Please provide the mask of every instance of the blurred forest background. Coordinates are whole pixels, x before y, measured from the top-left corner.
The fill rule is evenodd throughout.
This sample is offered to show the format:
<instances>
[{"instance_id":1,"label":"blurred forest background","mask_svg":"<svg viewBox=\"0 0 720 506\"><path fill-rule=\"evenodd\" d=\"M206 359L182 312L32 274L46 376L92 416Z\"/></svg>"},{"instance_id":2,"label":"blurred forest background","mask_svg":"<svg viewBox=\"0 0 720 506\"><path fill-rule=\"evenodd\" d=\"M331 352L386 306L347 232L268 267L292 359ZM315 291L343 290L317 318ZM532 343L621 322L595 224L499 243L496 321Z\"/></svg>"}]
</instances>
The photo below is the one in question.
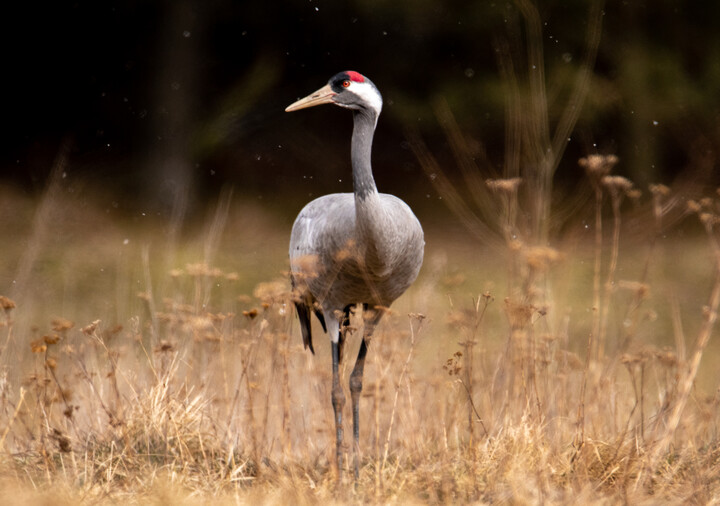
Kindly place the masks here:
<instances>
[{"instance_id":1,"label":"blurred forest background","mask_svg":"<svg viewBox=\"0 0 720 506\"><path fill-rule=\"evenodd\" d=\"M385 105L376 136L374 166L380 189L399 193L415 207L435 193L407 142L408 128L419 133L452 179L459 173L437 114L437 103L447 104L471 148L487 162L484 177L502 176L505 159L507 86L499 69L501 47L508 47L520 66L526 56L524 23L516 2L397 0L351 1L303 0L274 3L239 1L60 0L55 2L11 2L3 16L4 141L0 144L1 179L31 194L43 190L58 154L65 160L61 174L68 189L103 188L119 210L169 212L177 198L196 204L229 182L241 194L264 199L268 205L285 205L288 197L301 203L322 193L350 190L349 161L350 117L330 107L304 114L286 114L283 107L320 87L335 72L351 69L367 74L383 92ZM602 6L602 36L583 108L557 172L556 187L570 191L581 176L576 159L590 153L613 153L620 157L618 171L643 187L649 182L672 183L678 176L717 185L716 154L720 145L720 3L701 0L657 0L653 2L609 1ZM590 0L536 2L541 17L549 117L552 125L564 107L585 53Z\"/></svg>"}]
</instances>

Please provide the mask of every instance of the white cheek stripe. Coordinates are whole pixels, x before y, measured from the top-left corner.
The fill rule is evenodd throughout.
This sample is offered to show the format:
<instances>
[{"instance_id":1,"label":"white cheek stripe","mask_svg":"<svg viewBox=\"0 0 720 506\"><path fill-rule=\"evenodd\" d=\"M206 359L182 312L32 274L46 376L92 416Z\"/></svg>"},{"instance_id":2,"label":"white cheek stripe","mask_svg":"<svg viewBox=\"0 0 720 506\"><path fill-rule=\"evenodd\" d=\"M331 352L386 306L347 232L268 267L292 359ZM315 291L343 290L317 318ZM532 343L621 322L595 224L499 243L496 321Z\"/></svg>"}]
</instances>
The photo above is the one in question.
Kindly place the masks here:
<instances>
[{"instance_id":1,"label":"white cheek stripe","mask_svg":"<svg viewBox=\"0 0 720 506\"><path fill-rule=\"evenodd\" d=\"M351 85L348 89L359 96L375 110L377 116L379 116L383 105L382 98L375 88L370 84L351 81Z\"/></svg>"}]
</instances>

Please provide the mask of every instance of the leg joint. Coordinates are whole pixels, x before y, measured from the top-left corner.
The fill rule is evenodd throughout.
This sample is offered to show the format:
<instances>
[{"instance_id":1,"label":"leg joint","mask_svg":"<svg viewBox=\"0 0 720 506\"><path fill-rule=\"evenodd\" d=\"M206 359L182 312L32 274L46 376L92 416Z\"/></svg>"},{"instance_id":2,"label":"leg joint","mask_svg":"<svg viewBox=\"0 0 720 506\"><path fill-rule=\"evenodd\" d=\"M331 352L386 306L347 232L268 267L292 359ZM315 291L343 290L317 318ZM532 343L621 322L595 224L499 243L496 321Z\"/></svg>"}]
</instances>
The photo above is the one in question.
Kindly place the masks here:
<instances>
[{"instance_id":1,"label":"leg joint","mask_svg":"<svg viewBox=\"0 0 720 506\"><path fill-rule=\"evenodd\" d=\"M349 384L351 393L358 393L362 391L362 371L354 370L350 377Z\"/></svg>"},{"instance_id":2,"label":"leg joint","mask_svg":"<svg viewBox=\"0 0 720 506\"><path fill-rule=\"evenodd\" d=\"M342 388L339 383L338 384L334 384L332 390L331 395L332 403L333 407L337 410L342 409L345 403L345 396Z\"/></svg>"}]
</instances>

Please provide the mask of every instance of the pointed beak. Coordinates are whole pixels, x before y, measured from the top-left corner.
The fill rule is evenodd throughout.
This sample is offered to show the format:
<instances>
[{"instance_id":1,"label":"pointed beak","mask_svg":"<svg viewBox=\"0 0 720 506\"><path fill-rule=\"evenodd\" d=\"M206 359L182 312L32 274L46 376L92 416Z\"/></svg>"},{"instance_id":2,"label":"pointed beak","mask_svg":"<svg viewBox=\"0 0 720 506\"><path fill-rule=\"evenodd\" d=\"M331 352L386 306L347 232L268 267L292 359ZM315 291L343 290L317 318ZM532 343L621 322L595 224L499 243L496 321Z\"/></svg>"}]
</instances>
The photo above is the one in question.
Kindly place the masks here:
<instances>
[{"instance_id":1,"label":"pointed beak","mask_svg":"<svg viewBox=\"0 0 720 506\"><path fill-rule=\"evenodd\" d=\"M328 84L308 96L297 101L286 108L285 111L289 112L328 103L333 103L332 99L336 94L331 88L329 84Z\"/></svg>"}]
</instances>

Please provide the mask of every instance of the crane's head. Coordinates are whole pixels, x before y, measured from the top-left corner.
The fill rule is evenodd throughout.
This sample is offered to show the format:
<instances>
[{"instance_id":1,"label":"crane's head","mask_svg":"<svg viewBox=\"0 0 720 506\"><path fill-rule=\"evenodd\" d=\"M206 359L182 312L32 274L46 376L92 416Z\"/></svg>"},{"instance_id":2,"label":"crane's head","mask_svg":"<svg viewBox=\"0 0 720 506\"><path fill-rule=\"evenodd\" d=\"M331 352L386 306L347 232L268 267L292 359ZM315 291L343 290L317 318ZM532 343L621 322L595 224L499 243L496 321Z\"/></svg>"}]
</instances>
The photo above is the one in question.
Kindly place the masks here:
<instances>
[{"instance_id":1,"label":"crane's head","mask_svg":"<svg viewBox=\"0 0 720 506\"><path fill-rule=\"evenodd\" d=\"M332 77L324 87L288 106L285 110L289 112L305 108L328 103L355 110L366 110L374 114L376 119L382 108L382 98L377 88L368 78L354 71L346 71L339 73Z\"/></svg>"}]
</instances>

